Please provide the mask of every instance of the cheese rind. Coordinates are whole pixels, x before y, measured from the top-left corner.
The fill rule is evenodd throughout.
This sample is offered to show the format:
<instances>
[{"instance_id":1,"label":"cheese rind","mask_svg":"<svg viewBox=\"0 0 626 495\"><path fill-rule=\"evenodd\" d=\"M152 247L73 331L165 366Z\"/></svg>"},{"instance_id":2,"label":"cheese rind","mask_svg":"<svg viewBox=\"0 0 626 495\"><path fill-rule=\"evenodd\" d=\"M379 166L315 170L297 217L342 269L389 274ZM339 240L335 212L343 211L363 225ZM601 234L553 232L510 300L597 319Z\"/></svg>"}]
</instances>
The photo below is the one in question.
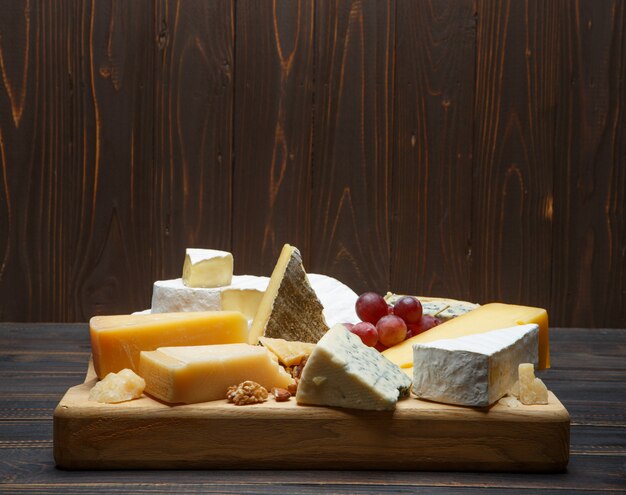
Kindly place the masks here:
<instances>
[{"instance_id":1,"label":"cheese rind","mask_svg":"<svg viewBox=\"0 0 626 495\"><path fill-rule=\"evenodd\" d=\"M187 287L181 278L161 281L156 281L153 286L151 313L202 311L233 310L240 311L245 314L252 311L249 300L243 300L241 307L236 307L237 293L248 293L251 297L261 299L269 283L269 277L260 277L249 275L234 275L229 286L214 288L201 288ZM228 307L223 307L224 291L233 294L226 297ZM254 313L249 318L254 318Z\"/></svg>"},{"instance_id":2,"label":"cheese rind","mask_svg":"<svg viewBox=\"0 0 626 495\"><path fill-rule=\"evenodd\" d=\"M182 347L166 347L155 350L141 353L139 372L146 381L146 392L159 399L169 403L196 403L224 399L229 386L236 385L246 380L253 380L269 390L273 387L287 388L293 382L293 378L280 367L265 348L242 343L234 344Z\"/></svg>"},{"instance_id":3,"label":"cheese rind","mask_svg":"<svg viewBox=\"0 0 626 495\"><path fill-rule=\"evenodd\" d=\"M408 339L403 342L384 351L383 355L402 368L411 368L413 364L413 345L420 343L425 343L443 339L448 339L483 333L494 330L511 326L535 323L539 327L538 350L539 368L549 368L548 316L545 309L532 307L512 305L500 303L491 303L482 306L470 312L441 324L429 330Z\"/></svg>"},{"instance_id":4,"label":"cheese rind","mask_svg":"<svg viewBox=\"0 0 626 495\"><path fill-rule=\"evenodd\" d=\"M249 344L256 344L261 336L290 340L315 343L325 334L328 329L323 314L323 306L310 284L304 269L300 253L295 247L285 244L271 276L270 282L257 311L250 330Z\"/></svg>"},{"instance_id":5,"label":"cheese rind","mask_svg":"<svg viewBox=\"0 0 626 495\"><path fill-rule=\"evenodd\" d=\"M320 274L308 273L307 278L320 301L323 307L323 314L326 324L329 328L339 323L357 323L362 320L356 314L355 306L358 296L352 289L338 280L332 277Z\"/></svg>"},{"instance_id":6,"label":"cheese rind","mask_svg":"<svg viewBox=\"0 0 626 495\"><path fill-rule=\"evenodd\" d=\"M530 324L496 330L490 332L414 345L413 392L417 397L450 404L478 407L485 407L497 401L507 393L517 378L518 364L525 362L537 362L538 325Z\"/></svg>"},{"instance_id":7,"label":"cheese rind","mask_svg":"<svg viewBox=\"0 0 626 495\"><path fill-rule=\"evenodd\" d=\"M100 316L93 317L90 321L90 335L95 371L100 379L112 372L117 372L125 368L138 370L140 351L149 351L165 346L216 344L246 342L248 336L247 321L241 313L229 311L220 311L216 312L198 312Z\"/></svg>"},{"instance_id":8,"label":"cheese rind","mask_svg":"<svg viewBox=\"0 0 626 495\"><path fill-rule=\"evenodd\" d=\"M341 324L332 327L318 342L304 367L298 386L296 397L298 403L331 406L369 410L394 410L399 398L408 395L411 380L396 366L385 358L373 348L365 346L358 336L351 333Z\"/></svg>"},{"instance_id":9,"label":"cheese rind","mask_svg":"<svg viewBox=\"0 0 626 495\"><path fill-rule=\"evenodd\" d=\"M229 252L210 249L205 249L187 248L183 269L182 279L185 285L191 287L217 287L229 285L231 282L233 274L233 255Z\"/></svg>"}]
</instances>

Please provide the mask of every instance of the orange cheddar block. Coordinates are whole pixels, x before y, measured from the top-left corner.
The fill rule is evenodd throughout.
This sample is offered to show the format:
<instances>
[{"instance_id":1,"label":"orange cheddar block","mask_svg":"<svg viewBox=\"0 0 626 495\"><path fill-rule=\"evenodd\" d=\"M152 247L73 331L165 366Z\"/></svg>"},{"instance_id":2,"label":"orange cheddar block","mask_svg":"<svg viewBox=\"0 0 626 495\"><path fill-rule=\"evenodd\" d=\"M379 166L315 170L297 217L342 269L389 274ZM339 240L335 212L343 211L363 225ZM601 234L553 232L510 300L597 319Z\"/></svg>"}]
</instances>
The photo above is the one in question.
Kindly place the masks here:
<instances>
[{"instance_id":1,"label":"orange cheddar block","mask_svg":"<svg viewBox=\"0 0 626 495\"><path fill-rule=\"evenodd\" d=\"M546 310L541 308L514 305L499 303L491 303L479 307L469 312L404 341L384 351L383 355L401 368L413 368L413 344L424 343L442 339L452 339L468 335L482 333L502 328L525 324L534 323L539 326L539 369L550 368L548 330L548 316Z\"/></svg>"},{"instance_id":2,"label":"orange cheddar block","mask_svg":"<svg viewBox=\"0 0 626 495\"><path fill-rule=\"evenodd\" d=\"M248 326L246 318L238 311L209 311L207 312L193 312L100 316L93 317L90 321L90 334L94 365L97 375L101 379L109 373L127 368L138 371L141 351L153 351L160 347L239 343L248 341Z\"/></svg>"}]
</instances>

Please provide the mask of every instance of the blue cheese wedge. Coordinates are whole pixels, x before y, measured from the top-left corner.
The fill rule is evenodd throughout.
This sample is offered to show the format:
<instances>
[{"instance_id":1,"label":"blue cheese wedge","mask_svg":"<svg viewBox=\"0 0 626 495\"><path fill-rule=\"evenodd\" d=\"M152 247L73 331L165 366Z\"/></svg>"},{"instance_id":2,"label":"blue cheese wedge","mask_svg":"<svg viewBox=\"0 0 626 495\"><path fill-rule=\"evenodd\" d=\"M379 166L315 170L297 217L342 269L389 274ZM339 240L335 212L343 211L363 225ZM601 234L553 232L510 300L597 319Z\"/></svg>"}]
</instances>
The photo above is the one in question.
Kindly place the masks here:
<instances>
[{"instance_id":1,"label":"blue cheese wedge","mask_svg":"<svg viewBox=\"0 0 626 495\"><path fill-rule=\"evenodd\" d=\"M298 403L370 410L394 410L398 399L408 395L411 381L398 367L385 358L375 349L364 345L358 336L351 333L341 324L334 326L318 341L305 366L298 386L296 398Z\"/></svg>"},{"instance_id":2,"label":"blue cheese wedge","mask_svg":"<svg viewBox=\"0 0 626 495\"><path fill-rule=\"evenodd\" d=\"M408 296L417 298L422 305L423 310L423 314L432 316L437 318L443 322L462 315L479 307L479 304L454 299L446 298L419 296ZM393 306L399 299L407 296L395 294L388 292L384 297L387 303Z\"/></svg>"},{"instance_id":3,"label":"blue cheese wedge","mask_svg":"<svg viewBox=\"0 0 626 495\"><path fill-rule=\"evenodd\" d=\"M413 392L416 397L451 404L478 407L486 407L503 397L515 383L519 364L528 362L537 364L538 360L538 324L528 324L452 339L446 339L413 345Z\"/></svg>"}]
</instances>

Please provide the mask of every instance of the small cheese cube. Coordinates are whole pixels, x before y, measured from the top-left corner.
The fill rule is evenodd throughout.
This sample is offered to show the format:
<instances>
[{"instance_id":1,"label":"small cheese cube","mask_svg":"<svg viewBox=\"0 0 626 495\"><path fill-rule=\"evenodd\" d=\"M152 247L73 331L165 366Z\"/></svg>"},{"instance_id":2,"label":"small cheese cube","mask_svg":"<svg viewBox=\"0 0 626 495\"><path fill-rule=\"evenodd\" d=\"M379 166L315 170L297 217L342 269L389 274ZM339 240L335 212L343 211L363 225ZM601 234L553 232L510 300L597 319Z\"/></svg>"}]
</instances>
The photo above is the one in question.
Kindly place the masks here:
<instances>
[{"instance_id":1,"label":"small cheese cube","mask_svg":"<svg viewBox=\"0 0 626 495\"><path fill-rule=\"evenodd\" d=\"M519 365L519 399L524 405L544 404L548 404L548 393L547 388L541 379L535 377L534 371L534 367L532 363L523 363Z\"/></svg>"},{"instance_id":2,"label":"small cheese cube","mask_svg":"<svg viewBox=\"0 0 626 495\"><path fill-rule=\"evenodd\" d=\"M233 257L231 253L225 251L206 249L196 249L188 248L186 251L185 261L184 261L182 278L185 285L191 287L204 287L206 288L230 285L233 277Z\"/></svg>"},{"instance_id":3,"label":"small cheese cube","mask_svg":"<svg viewBox=\"0 0 626 495\"><path fill-rule=\"evenodd\" d=\"M90 334L94 366L97 376L102 379L110 372L117 372L126 367L136 371L139 364L139 355L141 351L151 351L163 346L218 344L246 342L248 337L247 321L241 313L229 311L170 313L130 315L97 316L90 319Z\"/></svg>"},{"instance_id":4,"label":"small cheese cube","mask_svg":"<svg viewBox=\"0 0 626 495\"><path fill-rule=\"evenodd\" d=\"M94 387L90 391L88 400L104 403L118 403L134 399L141 396L145 388L145 380L129 369L124 369L117 373L110 373L102 380L96 383Z\"/></svg>"},{"instance_id":5,"label":"small cheese cube","mask_svg":"<svg viewBox=\"0 0 626 495\"><path fill-rule=\"evenodd\" d=\"M269 390L273 387L286 388L293 382L293 378L273 359L271 353L264 347L246 344L226 344L218 345L160 348L155 351L141 353L139 372L146 381L146 392L155 397L169 403L193 403L211 401L225 398L228 387L250 379Z\"/></svg>"}]
</instances>

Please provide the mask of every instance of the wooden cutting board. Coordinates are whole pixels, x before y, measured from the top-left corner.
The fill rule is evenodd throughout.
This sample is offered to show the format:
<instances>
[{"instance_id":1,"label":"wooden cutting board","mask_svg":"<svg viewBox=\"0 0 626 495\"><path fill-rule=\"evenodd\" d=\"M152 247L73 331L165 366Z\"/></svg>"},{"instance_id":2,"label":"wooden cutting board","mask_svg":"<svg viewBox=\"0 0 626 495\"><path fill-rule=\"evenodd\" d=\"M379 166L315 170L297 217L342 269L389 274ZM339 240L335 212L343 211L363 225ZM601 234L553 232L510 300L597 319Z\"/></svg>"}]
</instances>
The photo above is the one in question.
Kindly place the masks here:
<instances>
[{"instance_id":1,"label":"wooden cutting board","mask_svg":"<svg viewBox=\"0 0 626 495\"><path fill-rule=\"evenodd\" d=\"M297 405L294 398L280 404L271 398L263 404L236 406L224 400L198 404L170 406L146 396L129 402L108 405L88 401L89 391L97 381L91 365L84 383L69 389L54 412L54 454L58 467L68 469L345 469L552 472L565 470L569 457L570 415L553 393L549 393L549 404L511 408L499 403L485 410L440 404L411 398L399 402L394 412L376 412Z\"/></svg>"}]
</instances>

